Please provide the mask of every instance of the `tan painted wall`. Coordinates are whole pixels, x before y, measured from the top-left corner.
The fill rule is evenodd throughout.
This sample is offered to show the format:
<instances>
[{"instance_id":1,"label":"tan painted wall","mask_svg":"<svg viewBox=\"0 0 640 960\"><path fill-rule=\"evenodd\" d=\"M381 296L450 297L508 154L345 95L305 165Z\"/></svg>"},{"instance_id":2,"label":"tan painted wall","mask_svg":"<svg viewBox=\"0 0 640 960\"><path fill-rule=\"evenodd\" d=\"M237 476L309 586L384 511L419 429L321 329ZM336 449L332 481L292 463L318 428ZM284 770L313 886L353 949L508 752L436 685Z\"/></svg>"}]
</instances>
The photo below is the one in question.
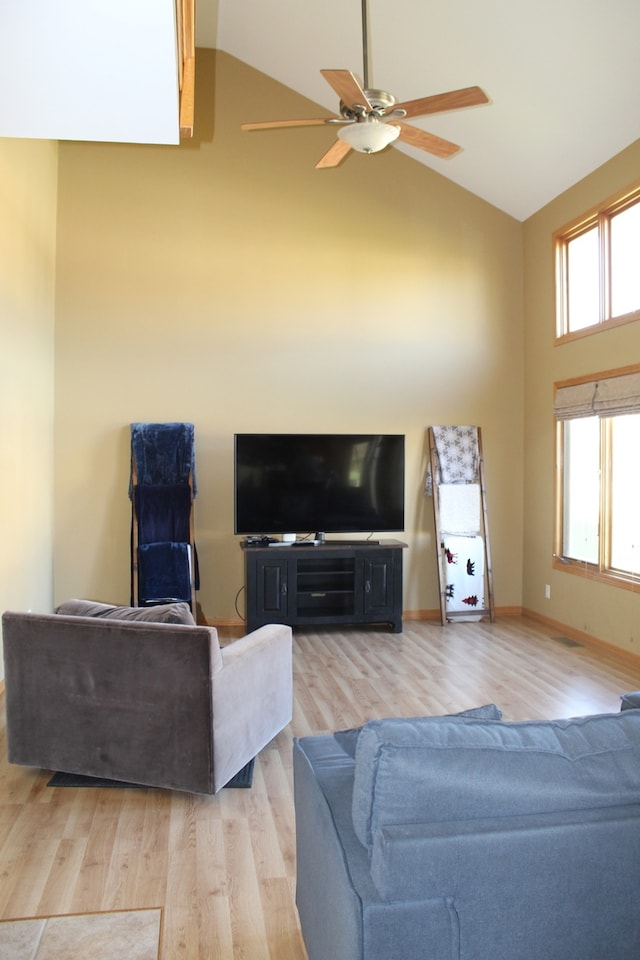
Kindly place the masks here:
<instances>
[{"instance_id":1,"label":"tan painted wall","mask_svg":"<svg viewBox=\"0 0 640 960\"><path fill-rule=\"evenodd\" d=\"M58 145L49 142L0 139L0 479L2 494L0 502L0 609L40 610L50 610L53 597L52 552L53 520L53 346L57 171Z\"/></svg>"},{"instance_id":2,"label":"tan painted wall","mask_svg":"<svg viewBox=\"0 0 640 960\"><path fill-rule=\"evenodd\" d=\"M640 597L638 593L589 581L551 568L553 527L554 453L553 383L558 380L614 368L640 361L640 323L634 323L558 346L553 343L555 324L552 237L553 232L637 180L640 173L640 140L548 205L524 224L526 403L525 442L524 589L524 606L539 614L636 653L640 652ZM551 599L544 599L544 584L551 586Z\"/></svg>"},{"instance_id":3,"label":"tan painted wall","mask_svg":"<svg viewBox=\"0 0 640 960\"><path fill-rule=\"evenodd\" d=\"M129 423L136 420L195 422L198 486L195 518L202 579L200 598L205 616L212 622L235 619L234 600L243 582L241 553L233 533L232 452L234 431L399 432L407 435L405 610L433 610L438 607L432 508L422 493L425 464L425 428L431 423L474 423L483 426L497 604L507 607L521 604L523 416L522 227L518 222L394 150L373 158L354 155L338 170L316 171L314 165L331 141L332 131L320 128L248 134L239 130L241 119L316 115L319 108L228 56L199 50L195 141L175 148L63 143L60 152L56 351L56 601L79 595L126 603L129 596Z\"/></svg>"}]
</instances>

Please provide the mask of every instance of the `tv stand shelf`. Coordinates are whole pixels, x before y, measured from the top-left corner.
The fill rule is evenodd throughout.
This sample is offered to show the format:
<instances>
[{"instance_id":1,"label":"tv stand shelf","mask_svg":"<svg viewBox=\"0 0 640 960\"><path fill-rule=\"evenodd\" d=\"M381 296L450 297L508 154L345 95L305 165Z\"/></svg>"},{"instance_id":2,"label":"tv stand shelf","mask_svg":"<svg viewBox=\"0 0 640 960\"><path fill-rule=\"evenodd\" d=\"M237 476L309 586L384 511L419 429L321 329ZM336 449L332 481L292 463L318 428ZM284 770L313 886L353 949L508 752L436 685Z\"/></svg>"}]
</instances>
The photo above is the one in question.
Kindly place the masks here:
<instances>
[{"instance_id":1,"label":"tv stand shelf","mask_svg":"<svg viewBox=\"0 0 640 960\"><path fill-rule=\"evenodd\" d=\"M402 631L402 551L407 545L395 540L369 542L365 540L342 542L335 540L307 547L299 545L274 550L266 546L241 544L245 561L246 607L247 626L250 631L269 623L282 623L290 625L388 623L397 634Z\"/></svg>"}]
</instances>

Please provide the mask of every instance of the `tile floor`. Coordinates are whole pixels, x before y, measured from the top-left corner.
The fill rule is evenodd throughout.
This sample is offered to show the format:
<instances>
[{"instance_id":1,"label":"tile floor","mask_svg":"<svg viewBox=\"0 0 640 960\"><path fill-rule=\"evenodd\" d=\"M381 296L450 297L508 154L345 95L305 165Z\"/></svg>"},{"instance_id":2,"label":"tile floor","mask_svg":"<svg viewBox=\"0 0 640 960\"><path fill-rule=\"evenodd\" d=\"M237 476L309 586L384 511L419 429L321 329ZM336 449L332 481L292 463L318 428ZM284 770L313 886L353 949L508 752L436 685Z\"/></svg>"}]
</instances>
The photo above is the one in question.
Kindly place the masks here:
<instances>
[{"instance_id":1,"label":"tile floor","mask_svg":"<svg viewBox=\"0 0 640 960\"><path fill-rule=\"evenodd\" d=\"M160 960L160 937L162 922L162 909L150 909L40 918L0 921L0 959L5 960L117 960Z\"/></svg>"}]
</instances>

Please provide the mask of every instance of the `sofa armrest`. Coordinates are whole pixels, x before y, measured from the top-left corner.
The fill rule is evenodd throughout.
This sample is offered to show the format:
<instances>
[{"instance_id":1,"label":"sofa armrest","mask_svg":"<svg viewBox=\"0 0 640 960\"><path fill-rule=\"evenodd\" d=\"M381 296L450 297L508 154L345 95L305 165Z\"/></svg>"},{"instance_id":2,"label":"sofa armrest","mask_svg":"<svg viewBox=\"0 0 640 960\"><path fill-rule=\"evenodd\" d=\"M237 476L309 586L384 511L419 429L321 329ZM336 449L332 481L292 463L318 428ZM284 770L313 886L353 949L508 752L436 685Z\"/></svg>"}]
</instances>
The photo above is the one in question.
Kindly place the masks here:
<instances>
[{"instance_id":1,"label":"sofa armrest","mask_svg":"<svg viewBox=\"0 0 640 960\"><path fill-rule=\"evenodd\" d=\"M380 960L392 958L424 958L430 960L451 960L459 955L456 949L456 917L442 897L404 903L389 903L381 899L372 881L368 851L359 841L354 831L351 809L354 761L331 735L321 735L294 740L293 753L295 818L296 822L296 901L304 940L309 960Z\"/></svg>"},{"instance_id":2,"label":"sofa armrest","mask_svg":"<svg viewBox=\"0 0 640 960\"><path fill-rule=\"evenodd\" d=\"M292 632L290 627L271 623L256 630L222 649L222 669L212 677L212 687L214 762L214 791L218 790L290 722L292 715L293 694L292 671Z\"/></svg>"}]
</instances>

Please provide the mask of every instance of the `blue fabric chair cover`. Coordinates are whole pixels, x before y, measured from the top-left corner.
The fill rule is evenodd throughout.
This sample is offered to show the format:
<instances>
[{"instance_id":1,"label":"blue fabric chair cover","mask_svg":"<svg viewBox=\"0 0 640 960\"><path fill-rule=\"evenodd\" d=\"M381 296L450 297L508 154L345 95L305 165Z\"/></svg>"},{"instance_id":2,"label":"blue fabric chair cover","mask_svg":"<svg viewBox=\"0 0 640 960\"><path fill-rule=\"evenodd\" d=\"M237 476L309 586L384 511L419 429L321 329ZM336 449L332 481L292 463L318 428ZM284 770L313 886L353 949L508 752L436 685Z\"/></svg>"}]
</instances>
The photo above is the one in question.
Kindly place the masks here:
<instances>
[{"instance_id":1,"label":"blue fabric chair cover","mask_svg":"<svg viewBox=\"0 0 640 960\"><path fill-rule=\"evenodd\" d=\"M194 425L187 422L165 423L137 423L131 423L131 441L132 457L135 462L137 477L137 482L140 486L187 484L191 474L193 495L196 496ZM130 498L133 494L133 479L130 484Z\"/></svg>"},{"instance_id":2,"label":"blue fabric chair cover","mask_svg":"<svg viewBox=\"0 0 640 960\"><path fill-rule=\"evenodd\" d=\"M191 576L188 543L162 542L161 543L141 544L138 548L138 586L139 600L142 604L164 600L191 601Z\"/></svg>"},{"instance_id":3,"label":"blue fabric chair cover","mask_svg":"<svg viewBox=\"0 0 640 960\"><path fill-rule=\"evenodd\" d=\"M131 601L142 605L166 600L193 601L192 586L199 589L199 574L196 549L192 539L191 515L193 498L196 494L194 425L188 422L158 423L131 423L131 468L129 488L136 523L132 523L132 560L137 557L137 571L132 564Z\"/></svg>"}]
</instances>

